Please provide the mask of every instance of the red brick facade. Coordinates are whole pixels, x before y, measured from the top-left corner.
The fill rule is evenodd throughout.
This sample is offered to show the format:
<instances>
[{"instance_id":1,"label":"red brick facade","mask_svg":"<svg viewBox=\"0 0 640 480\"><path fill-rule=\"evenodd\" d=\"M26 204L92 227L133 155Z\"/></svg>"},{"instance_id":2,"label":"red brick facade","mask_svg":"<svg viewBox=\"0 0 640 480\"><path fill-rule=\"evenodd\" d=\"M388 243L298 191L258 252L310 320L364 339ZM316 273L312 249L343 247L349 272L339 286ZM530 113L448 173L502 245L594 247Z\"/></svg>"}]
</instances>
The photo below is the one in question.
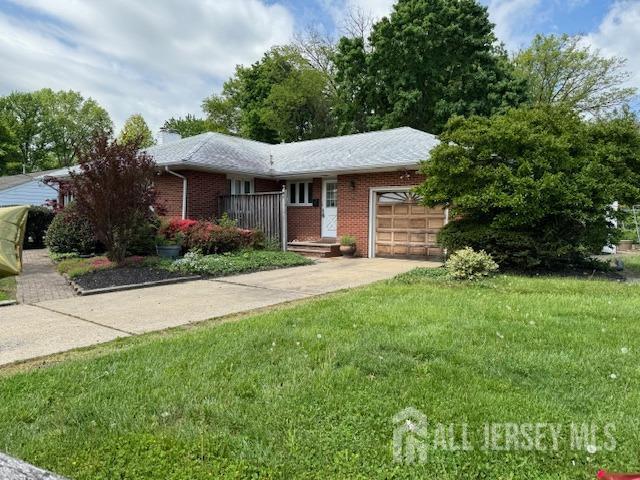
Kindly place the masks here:
<instances>
[{"instance_id":1,"label":"red brick facade","mask_svg":"<svg viewBox=\"0 0 640 480\"><path fill-rule=\"evenodd\" d=\"M415 171L404 171L359 174L338 176L338 237L349 234L355 236L358 256L368 256L369 213L370 187L410 186L418 185L424 181L424 177Z\"/></svg>"},{"instance_id":2,"label":"red brick facade","mask_svg":"<svg viewBox=\"0 0 640 480\"><path fill-rule=\"evenodd\" d=\"M357 244L357 256L368 256L369 216L370 187L378 187L413 186L422 183L424 177L415 171L402 171L338 175L338 237L348 234L355 236ZM229 184L226 175L194 171L179 171L188 178L188 218L212 218L218 215L217 208L218 196L229 194ZM287 210L288 220L288 240L302 240L317 239L321 238L322 210L320 206L289 206ZM182 195L182 180L175 176L164 173L156 178L156 187L159 201L166 207L168 216L181 217ZM267 179L254 178L254 188L256 192L280 191L284 182ZM322 200L322 178L313 178L312 199Z\"/></svg>"},{"instance_id":3,"label":"red brick facade","mask_svg":"<svg viewBox=\"0 0 640 480\"><path fill-rule=\"evenodd\" d=\"M321 236L321 210L320 206L316 207L310 206L289 206L287 210L287 217L288 240L308 240L319 239ZM321 201L322 191L322 179L314 177L312 189L312 199L317 199Z\"/></svg>"},{"instance_id":4,"label":"red brick facade","mask_svg":"<svg viewBox=\"0 0 640 480\"><path fill-rule=\"evenodd\" d=\"M187 178L188 185L187 190L187 218L202 219L211 219L217 217L218 196L229 194L229 183L225 174L186 170L176 171ZM165 214L170 217L181 217L182 213L183 183L182 179L174 175L164 172L156 177L155 184L158 204L165 209Z\"/></svg>"},{"instance_id":5,"label":"red brick facade","mask_svg":"<svg viewBox=\"0 0 640 480\"><path fill-rule=\"evenodd\" d=\"M254 191L258 193L261 192L274 192L281 191L282 187L281 183L273 179L255 178L254 181Z\"/></svg>"}]
</instances>

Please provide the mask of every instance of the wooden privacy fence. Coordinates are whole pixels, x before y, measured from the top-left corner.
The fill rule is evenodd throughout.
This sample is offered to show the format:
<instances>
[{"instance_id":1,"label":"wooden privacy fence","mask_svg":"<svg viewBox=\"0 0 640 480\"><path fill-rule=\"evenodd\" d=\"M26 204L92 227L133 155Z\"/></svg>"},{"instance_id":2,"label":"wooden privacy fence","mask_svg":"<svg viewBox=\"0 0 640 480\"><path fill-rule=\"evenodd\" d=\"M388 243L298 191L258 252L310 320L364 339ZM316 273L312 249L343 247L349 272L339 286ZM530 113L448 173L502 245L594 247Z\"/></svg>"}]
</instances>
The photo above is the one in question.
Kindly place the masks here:
<instances>
[{"instance_id":1,"label":"wooden privacy fence","mask_svg":"<svg viewBox=\"0 0 640 480\"><path fill-rule=\"evenodd\" d=\"M220 196L218 208L219 215L226 213L232 219L236 220L238 227L246 229L254 229L261 230L268 239L278 242L282 249L286 250L287 238L287 219L286 190L284 189L280 192L270 192L241 195L230 195Z\"/></svg>"}]
</instances>

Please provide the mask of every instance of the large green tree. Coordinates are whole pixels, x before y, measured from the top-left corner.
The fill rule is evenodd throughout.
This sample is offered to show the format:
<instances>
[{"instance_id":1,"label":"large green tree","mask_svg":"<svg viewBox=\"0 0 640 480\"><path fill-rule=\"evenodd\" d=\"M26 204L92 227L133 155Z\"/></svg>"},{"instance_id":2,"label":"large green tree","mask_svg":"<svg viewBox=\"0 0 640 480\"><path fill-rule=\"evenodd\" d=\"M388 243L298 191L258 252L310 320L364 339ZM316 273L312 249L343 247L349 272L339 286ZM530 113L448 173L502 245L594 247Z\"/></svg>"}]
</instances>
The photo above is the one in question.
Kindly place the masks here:
<instances>
[{"instance_id":1,"label":"large green tree","mask_svg":"<svg viewBox=\"0 0 640 480\"><path fill-rule=\"evenodd\" d=\"M20 170L27 172L39 170L47 155L47 145L44 133L44 106L39 92L14 92L0 99L0 115L4 118L9 130L12 132L15 145L19 152Z\"/></svg>"},{"instance_id":2,"label":"large green tree","mask_svg":"<svg viewBox=\"0 0 640 480\"><path fill-rule=\"evenodd\" d=\"M220 130L256 140L272 143L301 140L323 137L333 134L334 130L330 101L327 94L327 85L328 79L325 73L313 67L300 53L295 47L273 47L261 60L248 67L238 66L234 76L225 83L221 95L214 95L204 100L203 107L208 116L208 120Z\"/></svg>"},{"instance_id":3,"label":"large green tree","mask_svg":"<svg viewBox=\"0 0 640 480\"><path fill-rule=\"evenodd\" d=\"M135 143L139 145L140 148L147 148L152 146L156 143L152 132L141 114L134 114L126 120L118 137L118 141L125 144Z\"/></svg>"},{"instance_id":4,"label":"large green tree","mask_svg":"<svg viewBox=\"0 0 640 480\"><path fill-rule=\"evenodd\" d=\"M588 254L595 253L615 238L616 231L611 222L617 215L611 206L616 201L637 200L640 170L640 135L634 118L626 117L594 123L585 122L573 111L565 107L546 106L511 109L506 114L490 117L453 118L441 135L441 144L434 149L422 168L427 181L417 190L429 205L449 205L451 220L440 233L440 241L451 251L467 246L484 249L493 255L501 265L523 268L539 267L554 268L582 262Z\"/></svg>"},{"instance_id":5,"label":"large green tree","mask_svg":"<svg viewBox=\"0 0 640 480\"><path fill-rule=\"evenodd\" d=\"M452 115L490 115L506 107L517 105L522 101L526 90L523 81L516 78L507 56L496 40L486 8L474 0L399 0L395 5L392 13L375 24L366 45L362 38L341 38L335 59L337 84L340 98L339 114L341 130L345 132L404 126L409 126L438 134Z\"/></svg>"},{"instance_id":6,"label":"large green tree","mask_svg":"<svg viewBox=\"0 0 640 480\"><path fill-rule=\"evenodd\" d=\"M15 134L11 129L6 119L0 115L0 175L19 173L21 168L20 159L20 152Z\"/></svg>"},{"instance_id":7,"label":"large green tree","mask_svg":"<svg viewBox=\"0 0 640 480\"><path fill-rule=\"evenodd\" d=\"M628 102L637 91L625 85L630 75L625 69L626 60L618 57L604 57L583 43L583 38L579 36L570 36L566 35L537 35L530 46L518 54L514 60L518 74L527 81L531 100L535 105L556 104L563 104L581 113L597 114Z\"/></svg>"},{"instance_id":8,"label":"large green tree","mask_svg":"<svg viewBox=\"0 0 640 480\"><path fill-rule=\"evenodd\" d=\"M72 91L54 91L48 88L33 92L14 92L0 99L0 114L5 120L15 139L16 145L20 153L20 162L24 171L29 172L72 165L76 160L76 152L80 149L87 148L93 136L109 133L113 127L107 112L92 99L84 99L80 93Z\"/></svg>"},{"instance_id":9,"label":"large green tree","mask_svg":"<svg viewBox=\"0 0 640 480\"><path fill-rule=\"evenodd\" d=\"M109 115L95 100L90 98L86 99L77 91L61 91L55 92L49 89L44 89L37 93L43 105L43 135L47 143L48 152L51 157L52 167L66 167L75 164L77 151L88 148L94 137L111 133L113 125Z\"/></svg>"}]
</instances>

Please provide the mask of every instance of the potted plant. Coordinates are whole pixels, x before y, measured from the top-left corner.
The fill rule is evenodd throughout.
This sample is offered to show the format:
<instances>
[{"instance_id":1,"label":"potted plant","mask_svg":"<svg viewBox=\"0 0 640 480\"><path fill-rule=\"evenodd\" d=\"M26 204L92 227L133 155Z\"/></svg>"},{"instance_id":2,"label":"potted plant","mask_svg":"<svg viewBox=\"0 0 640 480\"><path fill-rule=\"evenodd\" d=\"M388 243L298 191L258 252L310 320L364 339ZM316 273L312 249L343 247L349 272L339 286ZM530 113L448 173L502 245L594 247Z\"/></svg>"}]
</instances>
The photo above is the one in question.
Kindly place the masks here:
<instances>
[{"instance_id":1,"label":"potted plant","mask_svg":"<svg viewBox=\"0 0 640 480\"><path fill-rule=\"evenodd\" d=\"M355 255L356 249L356 241L354 236L350 235L343 235L340 240L340 251L342 255L351 257Z\"/></svg>"},{"instance_id":2,"label":"potted plant","mask_svg":"<svg viewBox=\"0 0 640 480\"><path fill-rule=\"evenodd\" d=\"M179 232L172 236L168 236L165 234L158 234L156 237L156 251L159 257L163 258L174 259L178 258L180 255L185 235Z\"/></svg>"}]
</instances>

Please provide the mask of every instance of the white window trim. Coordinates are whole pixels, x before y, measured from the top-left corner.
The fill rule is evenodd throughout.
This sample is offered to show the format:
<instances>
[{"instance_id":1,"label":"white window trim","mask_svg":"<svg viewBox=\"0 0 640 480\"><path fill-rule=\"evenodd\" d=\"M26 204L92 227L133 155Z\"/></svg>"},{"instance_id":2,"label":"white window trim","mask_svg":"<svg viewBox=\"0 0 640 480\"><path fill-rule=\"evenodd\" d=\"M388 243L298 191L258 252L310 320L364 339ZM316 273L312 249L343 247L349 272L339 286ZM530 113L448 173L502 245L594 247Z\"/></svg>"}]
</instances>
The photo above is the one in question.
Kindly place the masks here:
<instances>
[{"instance_id":1,"label":"white window trim","mask_svg":"<svg viewBox=\"0 0 640 480\"><path fill-rule=\"evenodd\" d=\"M380 193L402 191L407 191L412 190L415 186L390 186L386 187L371 187L369 193L369 221L368 244L368 258L375 258L375 247L374 240L376 225L375 226L376 216L376 195ZM449 208L445 208L445 212L444 226L449 222Z\"/></svg>"},{"instance_id":2,"label":"white window trim","mask_svg":"<svg viewBox=\"0 0 640 480\"><path fill-rule=\"evenodd\" d=\"M242 187L243 192L238 193L234 193L235 186L235 182L240 181L243 188L244 186L244 182L250 181L250 190L249 194L255 193L255 189L254 178L250 177L234 176L227 176L231 183L230 192L231 195L247 195L247 194Z\"/></svg>"},{"instance_id":3,"label":"white window trim","mask_svg":"<svg viewBox=\"0 0 640 480\"><path fill-rule=\"evenodd\" d=\"M296 180L291 180L287 181L287 205L293 207L306 207L313 206L313 179L300 179ZM306 198L306 203L291 202L291 185L296 183L296 199L300 198L299 197L299 192L298 187L301 183L305 185L305 197L312 197L310 198ZM311 184L311 195L309 195L309 184Z\"/></svg>"}]
</instances>

